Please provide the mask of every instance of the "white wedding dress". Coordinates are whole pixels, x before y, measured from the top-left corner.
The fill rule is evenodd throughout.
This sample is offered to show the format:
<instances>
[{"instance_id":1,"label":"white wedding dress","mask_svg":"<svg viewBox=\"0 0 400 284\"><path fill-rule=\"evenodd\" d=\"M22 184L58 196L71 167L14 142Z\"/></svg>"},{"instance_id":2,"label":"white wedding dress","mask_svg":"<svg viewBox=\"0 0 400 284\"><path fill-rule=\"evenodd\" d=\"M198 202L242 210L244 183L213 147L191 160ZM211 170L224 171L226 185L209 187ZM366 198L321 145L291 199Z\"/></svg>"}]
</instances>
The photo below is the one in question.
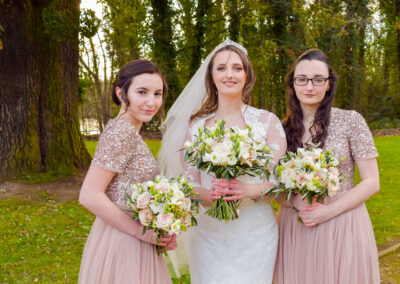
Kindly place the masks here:
<instances>
[{"instance_id":1,"label":"white wedding dress","mask_svg":"<svg viewBox=\"0 0 400 284\"><path fill-rule=\"evenodd\" d=\"M256 202L250 199L244 199L240 205L239 218L228 222L216 220L203 213L210 207L203 207L198 217L198 225L190 230L189 241L189 259L191 279L191 283L218 284L224 283L229 284L244 284L249 283L254 284L271 283L272 279L277 251L278 237L278 230L274 211L268 201ZM244 105L242 111L245 123L252 126L254 135L265 140L269 145L273 145L279 150L274 154L275 160L281 157L286 150L286 143L285 134L279 119L272 113ZM210 190L213 177L184 163L185 174L196 185ZM197 132L199 127L204 125L206 121L215 116L212 114L204 117L195 119L190 126L186 138L192 139ZM241 181L245 183L259 183L264 182L258 177L242 176Z\"/></svg>"}]
</instances>

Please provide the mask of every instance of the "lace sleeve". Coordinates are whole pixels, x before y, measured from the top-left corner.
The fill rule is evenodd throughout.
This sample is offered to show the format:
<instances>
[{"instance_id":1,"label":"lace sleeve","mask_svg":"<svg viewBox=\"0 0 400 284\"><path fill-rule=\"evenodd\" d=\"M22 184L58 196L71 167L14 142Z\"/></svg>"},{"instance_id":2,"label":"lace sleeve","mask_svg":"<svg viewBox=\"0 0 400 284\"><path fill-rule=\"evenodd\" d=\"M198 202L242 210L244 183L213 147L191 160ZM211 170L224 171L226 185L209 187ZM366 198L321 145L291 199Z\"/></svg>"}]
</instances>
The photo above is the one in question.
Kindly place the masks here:
<instances>
[{"instance_id":1,"label":"lace sleeve","mask_svg":"<svg viewBox=\"0 0 400 284\"><path fill-rule=\"evenodd\" d=\"M201 185L200 174L200 170L195 167L184 161L185 151L184 149L181 154L181 161L184 175L185 175L192 184L196 187L200 186ZM192 140L192 136L190 134L191 127L189 126L185 136L184 142Z\"/></svg>"},{"instance_id":2,"label":"lace sleeve","mask_svg":"<svg viewBox=\"0 0 400 284\"><path fill-rule=\"evenodd\" d=\"M285 132L283 127L278 117L275 115L271 113L270 115L271 115L268 132L267 135L267 143L272 146L277 150L274 154L274 160L276 164L285 154L287 149L287 142Z\"/></svg>"},{"instance_id":3,"label":"lace sleeve","mask_svg":"<svg viewBox=\"0 0 400 284\"><path fill-rule=\"evenodd\" d=\"M120 173L124 171L127 163L133 158L134 148L137 143L139 135L136 131L133 125L125 119L117 119L109 122L101 135L93 158L92 163L98 166L111 171Z\"/></svg>"},{"instance_id":4,"label":"lace sleeve","mask_svg":"<svg viewBox=\"0 0 400 284\"><path fill-rule=\"evenodd\" d=\"M352 125L350 126L349 141L351 153L354 159L358 159L360 160L365 159L376 158L378 155L374 142L372 135L364 118L356 111L351 111L351 118L347 121Z\"/></svg>"}]
</instances>

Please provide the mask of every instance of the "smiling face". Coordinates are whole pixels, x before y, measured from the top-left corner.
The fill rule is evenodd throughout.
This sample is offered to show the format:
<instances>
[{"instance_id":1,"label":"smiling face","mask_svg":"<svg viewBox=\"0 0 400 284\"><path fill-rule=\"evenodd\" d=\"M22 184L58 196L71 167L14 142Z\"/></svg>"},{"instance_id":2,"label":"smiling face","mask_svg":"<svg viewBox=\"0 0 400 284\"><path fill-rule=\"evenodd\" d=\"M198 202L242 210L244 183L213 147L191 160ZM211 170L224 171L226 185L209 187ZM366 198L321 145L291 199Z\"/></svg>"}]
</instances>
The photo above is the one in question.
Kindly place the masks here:
<instances>
[{"instance_id":1,"label":"smiling face","mask_svg":"<svg viewBox=\"0 0 400 284\"><path fill-rule=\"evenodd\" d=\"M241 97L243 92L244 87L246 82L246 74L244 70L243 63L240 57L237 53L228 50L224 50L216 54L213 64L212 75L214 83L218 91L218 95L235 97L237 96Z\"/></svg>"},{"instance_id":2,"label":"smiling face","mask_svg":"<svg viewBox=\"0 0 400 284\"><path fill-rule=\"evenodd\" d=\"M159 74L155 73L151 74L147 73L142 74L134 77L128 89L127 96L129 103L128 107L122 102L123 107L126 111L126 115L130 118L137 129L139 130L143 122L149 122L160 108L162 104L163 86L163 81ZM121 89L118 87L116 91L119 98L121 98Z\"/></svg>"},{"instance_id":3,"label":"smiling face","mask_svg":"<svg viewBox=\"0 0 400 284\"><path fill-rule=\"evenodd\" d=\"M309 80L305 86L300 86L293 82L294 89L297 97L301 104L301 105L314 108L318 107L325 97L325 93L329 90L330 86L329 80L326 81L324 85L320 86L314 86L311 80ZM294 78L299 78L313 79L320 78L320 79L329 77L329 70L327 65L323 61L312 59L314 60L303 60L298 63L294 71Z\"/></svg>"}]
</instances>

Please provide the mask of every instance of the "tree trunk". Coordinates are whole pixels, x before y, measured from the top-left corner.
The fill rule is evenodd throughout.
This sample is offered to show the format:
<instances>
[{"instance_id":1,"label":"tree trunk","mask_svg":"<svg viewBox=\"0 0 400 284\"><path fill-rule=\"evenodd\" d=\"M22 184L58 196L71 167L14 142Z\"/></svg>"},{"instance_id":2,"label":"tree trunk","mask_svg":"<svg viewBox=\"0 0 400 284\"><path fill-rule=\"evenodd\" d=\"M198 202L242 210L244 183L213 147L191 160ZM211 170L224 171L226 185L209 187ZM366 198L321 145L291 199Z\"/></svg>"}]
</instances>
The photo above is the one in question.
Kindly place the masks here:
<instances>
[{"instance_id":1,"label":"tree trunk","mask_svg":"<svg viewBox=\"0 0 400 284\"><path fill-rule=\"evenodd\" d=\"M0 177L14 176L28 172L41 172L48 171L54 174L72 174L88 165L90 159L79 130L78 111L78 44L79 0L59 0L37 1L9 0L0 5L0 23L5 30L2 36L4 49L0 51L0 109L1 121L0 136L1 140L0 161Z\"/></svg>"},{"instance_id":2,"label":"tree trunk","mask_svg":"<svg viewBox=\"0 0 400 284\"><path fill-rule=\"evenodd\" d=\"M151 0L152 7L153 21L152 25L153 31L154 44L152 48L153 54L153 59L165 76L169 87L169 92L166 103L167 110L171 106L180 93L178 78L176 72L176 51L173 42L173 34L171 21L172 15L172 11L168 0Z\"/></svg>"},{"instance_id":3,"label":"tree trunk","mask_svg":"<svg viewBox=\"0 0 400 284\"><path fill-rule=\"evenodd\" d=\"M229 33L230 39L236 42L238 42L239 36L240 22L240 18L238 5L237 0L231 0L229 6L229 14L230 18L229 27Z\"/></svg>"}]
</instances>

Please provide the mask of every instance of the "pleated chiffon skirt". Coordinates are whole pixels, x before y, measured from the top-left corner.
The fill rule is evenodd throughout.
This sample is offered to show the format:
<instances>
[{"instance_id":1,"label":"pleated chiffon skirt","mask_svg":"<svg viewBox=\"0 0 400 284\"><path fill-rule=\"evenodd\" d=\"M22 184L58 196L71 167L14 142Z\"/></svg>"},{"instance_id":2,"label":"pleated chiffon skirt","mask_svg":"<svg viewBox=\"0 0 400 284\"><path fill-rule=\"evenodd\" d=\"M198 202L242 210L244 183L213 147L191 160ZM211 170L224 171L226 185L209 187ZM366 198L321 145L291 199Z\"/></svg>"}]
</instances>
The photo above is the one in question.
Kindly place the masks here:
<instances>
[{"instance_id":1,"label":"pleated chiffon skirt","mask_svg":"<svg viewBox=\"0 0 400 284\"><path fill-rule=\"evenodd\" d=\"M372 284L380 283L378 255L373 230L365 203L359 207L338 216L326 222L310 228L305 226L298 221L298 214L293 209L286 207L281 207L278 214L279 236L278 253L274 276L274 284Z\"/></svg>"},{"instance_id":2,"label":"pleated chiffon skirt","mask_svg":"<svg viewBox=\"0 0 400 284\"><path fill-rule=\"evenodd\" d=\"M158 284L171 283L170 275L166 264L162 256L157 254L155 246L145 243L118 230L105 223L102 219L96 218L89 235L85 246L82 258L79 276L79 283L86 284L97 283L119 284L132 283L141 283Z\"/></svg>"}]
</instances>

